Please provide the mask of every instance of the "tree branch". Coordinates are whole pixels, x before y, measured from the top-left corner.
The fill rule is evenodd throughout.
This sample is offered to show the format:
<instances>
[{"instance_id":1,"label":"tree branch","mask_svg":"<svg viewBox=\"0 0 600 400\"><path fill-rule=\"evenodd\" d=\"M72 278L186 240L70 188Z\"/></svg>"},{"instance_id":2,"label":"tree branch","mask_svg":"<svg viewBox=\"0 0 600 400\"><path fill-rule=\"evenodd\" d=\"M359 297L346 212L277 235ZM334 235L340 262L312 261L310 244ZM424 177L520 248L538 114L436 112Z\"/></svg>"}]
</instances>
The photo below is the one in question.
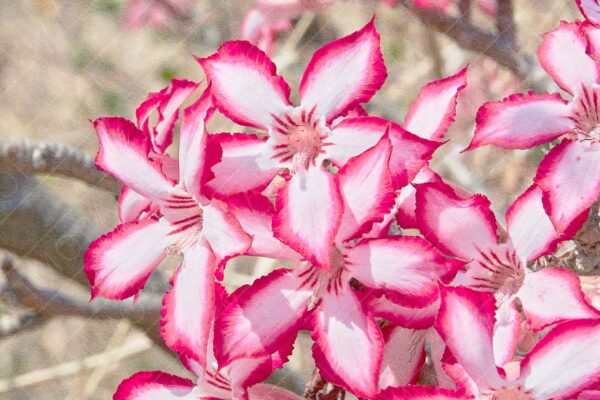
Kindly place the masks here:
<instances>
[{"instance_id":1,"label":"tree branch","mask_svg":"<svg viewBox=\"0 0 600 400\"><path fill-rule=\"evenodd\" d=\"M483 31L466 20L453 17L437 10L423 10L415 7L412 0L397 0L401 5L419 18L421 22L450 38L464 49L482 54L491 58L514 73L520 79L528 83L534 89L538 91L545 91L549 82L545 75L539 74L541 78L537 78L537 74L531 74L540 68L528 57L520 56L515 48L508 46L496 35Z\"/></svg>"},{"instance_id":2,"label":"tree branch","mask_svg":"<svg viewBox=\"0 0 600 400\"><path fill-rule=\"evenodd\" d=\"M0 173L0 247L23 257L35 259L47 265L63 276L80 284L88 290L88 282L83 270L83 256L90 243L99 236L98 230L82 215L75 209L68 206L38 183L35 179L25 175ZM141 320L132 320L135 326L143 331L159 346L166 348L160 337L159 328L159 312ZM156 271L150 278L144 292L140 297L140 302L148 293L162 294L168 286L166 280Z\"/></svg>"},{"instance_id":3,"label":"tree branch","mask_svg":"<svg viewBox=\"0 0 600 400\"><path fill-rule=\"evenodd\" d=\"M49 174L58 175L79 180L93 186L118 194L122 185L114 178L96 169L94 159L78 150L56 143L36 143L28 141L12 141L0 141L0 172L13 172L17 171L23 174Z\"/></svg>"},{"instance_id":4,"label":"tree branch","mask_svg":"<svg viewBox=\"0 0 600 400\"><path fill-rule=\"evenodd\" d=\"M328 384L328 383L320 374L319 370L316 367L310 381L306 385L303 396L307 399L314 400L345 400L345 390L337 386Z\"/></svg>"},{"instance_id":5,"label":"tree branch","mask_svg":"<svg viewBox=\"0 0 600 400\"><path fill-rule=\"evenodd\" d=\"M143 322L154 319L159 315L161 308L161 296L143 296L135 304L98 299L91 303L84 300L73 298L57 290L39 288L27 278L18 272L14 265L12 257L6 255L2 261L2 271L6 278L8 288L14 299L21 305L36 311L40 315L45 317L62 316L75 316L99 319L128 319L134 322Z\"/></svg>"}]
</instances>

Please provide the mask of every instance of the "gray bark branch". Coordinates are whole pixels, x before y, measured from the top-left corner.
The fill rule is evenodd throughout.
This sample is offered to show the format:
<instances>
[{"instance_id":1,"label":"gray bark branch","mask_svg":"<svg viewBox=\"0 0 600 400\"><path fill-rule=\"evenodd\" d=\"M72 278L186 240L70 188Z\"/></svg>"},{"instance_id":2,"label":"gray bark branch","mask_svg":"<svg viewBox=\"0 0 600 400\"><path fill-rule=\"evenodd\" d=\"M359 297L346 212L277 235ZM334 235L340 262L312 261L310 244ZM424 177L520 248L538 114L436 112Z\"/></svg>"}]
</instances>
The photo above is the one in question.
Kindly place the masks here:
<instances>
[{"instance_id":1,"label":"gray bark branch","mask_svg":"<svg viewBox=\"0 0 600 400\"><path fill-rule=\"evenodd\" d=\"M75 149L56 143L37 143L23 140L19 141L5 140L0 142L0 172L18 172L29 175L38 174L51 174L79 180L93 186L118 194L122 185L115 178L96 169L94 158Z\"/></svg>"}]
</instances>

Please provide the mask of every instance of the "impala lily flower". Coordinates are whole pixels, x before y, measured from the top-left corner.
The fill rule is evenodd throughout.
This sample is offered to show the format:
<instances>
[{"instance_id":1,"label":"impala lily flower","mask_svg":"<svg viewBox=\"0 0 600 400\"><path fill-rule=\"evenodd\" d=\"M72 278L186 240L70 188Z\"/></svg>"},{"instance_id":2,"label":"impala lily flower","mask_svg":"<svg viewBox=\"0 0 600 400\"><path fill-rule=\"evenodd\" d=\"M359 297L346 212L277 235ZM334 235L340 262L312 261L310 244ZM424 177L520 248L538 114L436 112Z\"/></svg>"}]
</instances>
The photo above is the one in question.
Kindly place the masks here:
<instances>
[{"instance_id":1,"label":"impala lily flower","mask_svg":"<svg viewBox=\"0 0 600 400\"><path fill-rule=\"evenodd\" d=\"M166 26L171 19L190 15L193 9L193 4L191 0L129 0L125 11L124 22L127 29L136 30L144 26L152 28L158 28Z\"/></svg>"},{"instance_id":2,"label":"impala lily flower","mask_svg":"<svg viewBox=\"0 0 600 400\"><path fill-rule=\"evenodd\" d=\"M113 396L113 400L286 400L300 400L298 396L286 390L270 385L258 383L269 377L274 370L281 367L291 353L293 344L286 345L281 352L254 359L241 359L234 362L224 368L220 368L214 357L212 346L212 328L206 352L207 358L206 368L184 354L179 354L181 362L197 378L195 383L188 379L167 374L159 371L139 372L122 382ZM217 293L224 294L224 289L220 287Z\"/></svg>"},{"instance_id":3,"label":"impala lily flower","mask_svg":"<svg viewBox=\"0 0 600 400\"><path fill-rule=\"evenodd\" d=\"M415 188L413 184L441 181L440 176L427 166L436 149L443 144L444 137L455 118L458 94L467 86L467 67L456 74L427 84L423 87L410 107L404 121L404 126L407 131L423 139L420 143L413 140L413 144L394 143L395 158L400 160L405 159L410 161L402 163L392 163L390 167L394 176L394 190L398 191L394 208L387 214L382 223L376 226L372 234L376 236L386 235L390 225L395 219L402 228L416 228L415 207ZM404 128L395 125L398 131ZM400 158L401 152L406 153Z\"/></svg>"},{"instance_id":4,"label":"impala lily flower","mask_svg":"<svg viewBox=\"0 0 600 400\"><path fill-rule=\"evenodd\" d=\"M199 83L183 80L173 79L170 85L158 92L149 94L147 98L136 110L136 126L150 138L151 146L150 157L160 163L162 171L170 180L179 180L178 161L168 156L165 152L172 142L174 127L179 117L179 107L198 89ZM119 197L118 215L121 222L130 222L146 215L150 215L157 210L159 205L130 188L124 185ZM150 128L150 118L153 113L157 113L155 123Z\"/></svg>"},{"instance_id":5,"label":"impala lily flower","mask_svg":"<svg viewBox=\"0 0 600 400\"><path fill-rule=\"evenodd\" d=\"M275 236L302 255L314 265L328 269L332 257L331 250L343 209L339 206L340 190L334 175L324 168L323 161L328 160L340 168L352 157L375 145L384 134L390 123L379 118L367 117L340 118L370 99L383 83L386 73L380 49L379 38L372 21L361 30L327 45L316 52L307 69L300 85L300 105L293 108L288 99L290 89L281 77L277 76L275 65L259 50L246 42L229 42L223 45L215 55L199 60L211 82L211 88L218 109L235 122L246 126L258 128L269 133L266 138L246 134L218 135L213 139L222 146L222 161L212 168L215 177L207 186L220 195L229 195L254 189L263 190L283 167L291 172L291 177L279 192L277 199L277 213L273 225ZM415 159L433 151L439 144L418 138L392 123L389 134L394 148L390 161L392 170L402 175Z\"/></svg>"},{"instance_id":6,"label":"impala lily flower","mask_svg":"<svg viewBox=\"0 0 600 400\"><path fill-rule=\"evenodd\" d=\"M257 0L253 8L247 12L242 23L241 30L241 38L252 43L262 50L267 54L271 54L277 34L285 32L291 31L293 27L293 20L301 16L306 12L319 10L327 6L334 0Z\"/></svg>"},{"instance_id":7,"label":"impala lily flower","mask_svg":"<svg viewBox=\"0 0 600 400\"><path fill-rule=\"evenodd\" d=\"M493 332L495 321L494 297L488 293L478 292L463 288L442 288L442 303L436 324L437 329L444 340L455 364L447 366L448 371L460 371L460 379L456 382L465 394L459 397L454 394L433 389L416 389L418 393L422 391L432 390L431 394L447 394L448 397L425 396L411 398L457 398L537 400L554 399L574 399L581 391L600 388L600 348L597 344L600 339L600 320L578 320L562 323L554 328L536 344L521 363L519 376L515 379L508 379L499 374L495 361Z\"/></svg>"},{"instance_id":8,"label":"impala lily flower","mask_svg":"<svg viewBox=\"0 0 600 400\"><path fill-rule=\"evenodd\" d=\"M247 286L241 287L232 294L219 311L215 324L215 352L220 365L227 365L237 359L265 356L280 348L302 328L312 328L314 341L313 353L318 367L327 381L347 388L359 396L369 397L377 393L379 379L389 383L391 376L379 377L383 354L384 341L377 323L362 301L362 291L355 290L350 282L353 278L366 287L381 291L406 304L420 304L430 302L432 297L437 295L438 280L448 282L463 264L441 256L425 240L415 237L394 237L383 239L360 240L362 233L367 232L372 224L380 218L392 202L391 177L388 167L391 151L391 142L386 134L375 146L349 161L332 179L340 181L340 196L337 201L343 215L333 248L329 273L306 262L294 270L279 269Z\"/></svg>"},{"instance_id":9,"label":"impala lily flower","mask_svg":"<svg viewBox=\"0 0 600 400\"><path fill-rule=\"evenodd\" d=\"M191 356L203 364L207 356L197 349L206 349L207 330L213 318L214 274L222 275L221 268L229 258L245 252L251 246L251 238L241 227L237 220L222 201L208 197L203 193L203 184L209 177L209 168L216 155L206 153L205 121L212 112L212 100L207 90L198 101L186 109L181 126L178 182L169 179L148 155L151 150L150 139L130 122L121 118L102 118L93 122L101 142L96 161L98 168L114 176L126 185L159 206L155 213L145 219L121 224L115 230L92 243L85 256L85 270L91 285L92 298L101 296L112 299L122 299L136 295L143 286L151 273L170 251L183 254L183 263L172 278L173 289L165 296L161 334L168 346ZM194 310L190 317L190 309Z\"/></svg>"},{"instance_id":10,"label":"impala lily flower","mask_svg":"<svg viewBox=\"0 0 600 400\"><path fill-rule=\"evenodd\" d=\"M417 218L423 235L445 253L470 261L465 272L459 272L453 282L454 286L466 286L476 290L494 293L499 303L496 331L497 359L500 367L512 359L521 322L517 306L521 305L529 325L536 331L565 320L585 318L597 318L600 314L585 301L577 276L569 270L558 268L546 268L533 273L526 264L551 252L557 243L566 237L557 234L543 208L541 189L533 185L512 204L506 214L508 241L501 244L497 234L497 224L488 199L479 194L465 199L460 197L446 184L421 184L417 191Z\"/></svg>"},{"instance_id":11,"label":"impala lily flower","mask_svg":"<svg viewBox=\"0 0 600 400\"><path fill-rule=\"evenodd\" d=\"M525 149L560 138L564 138L541 162L534 182L544 191L544 205L554 225L559 232L567 231L580 214L587 211L600 194L600 110L597 99L600 93L598 64L585 52L588 44L579 22L571 23L562 22L556 30L546 34L538 51L538 57L542 66L560 87L574 97L569 103L557 94L515 94L500 102L486 104L478 111L476 132L468 149L473 149L483 145L491 144L510 149Z\"/></svg>"}]
</instances>

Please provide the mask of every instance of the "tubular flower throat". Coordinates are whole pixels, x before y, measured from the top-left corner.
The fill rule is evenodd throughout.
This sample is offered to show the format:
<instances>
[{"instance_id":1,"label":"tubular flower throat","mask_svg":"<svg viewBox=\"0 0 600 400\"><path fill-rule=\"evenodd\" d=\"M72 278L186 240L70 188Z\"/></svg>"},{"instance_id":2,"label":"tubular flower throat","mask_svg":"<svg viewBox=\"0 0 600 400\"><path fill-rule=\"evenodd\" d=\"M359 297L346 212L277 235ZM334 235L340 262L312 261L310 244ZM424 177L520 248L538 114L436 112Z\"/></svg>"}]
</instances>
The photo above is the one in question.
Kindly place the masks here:
<instances>
[{"instance_id":1,"label":"tubular flower throat","mask_svg":"<svg viewBox=\"0 0 600 400\"><path fill-rule=\"evenodd\" d=\"M324 142L330 132L326 125L324 118L314 119L315 106L308 113L304 110L297 109L290 113L285 115L284 120L273 115L276 122L274 130L276 135L273 146L274 153L272 158L276 159L283 163L291 162L291 172L294 173L307 168L311 165L316 165L316 160L319 155L326 153L321 149L334 143Z\"/></svg>"}]
</instances>

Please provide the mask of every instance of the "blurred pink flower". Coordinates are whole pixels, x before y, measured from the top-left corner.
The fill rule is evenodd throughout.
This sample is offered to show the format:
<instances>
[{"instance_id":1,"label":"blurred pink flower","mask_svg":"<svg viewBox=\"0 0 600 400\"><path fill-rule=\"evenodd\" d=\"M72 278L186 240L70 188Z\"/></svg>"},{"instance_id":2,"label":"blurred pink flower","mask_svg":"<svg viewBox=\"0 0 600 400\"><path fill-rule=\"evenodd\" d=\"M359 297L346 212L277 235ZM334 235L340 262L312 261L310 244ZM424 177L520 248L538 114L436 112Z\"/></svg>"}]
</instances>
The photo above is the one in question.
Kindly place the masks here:
<instances>
[{"instance_id":1,"label":"blurred pink flower","mask_svg":"<svg viewBox=\"0 0 600 400\"><path fill-rule=\"evenodd\" d=\"M193 8L193 4L191 0L129 0L124 17L124 23L127 29L136 30L146 26L153 28L165 27L171 19L191 14Z\"/></svg>"},{"instance_id":2,"label":"blurred pink flower","mask_svg":"<svg viewBox=\"0 0 600 400\"><path fill-rule=\"evenodd\" d=\"M241 38L251 42L269 55L272 51L273 45L277 34L289 31L293 28L293 20L299 17L304 13L308 11L313 11L324 8L333 2L333 0L258 0L253 8L247 12L244 18L241 29Z\"/></svg>"},{"instance_id":3,"label":"blurred pink flower","mask_svg":"<svg viewBox=\"0 0 600 400\"><path fill-rule=\"evenodd\" d=\"M444 12L448 11L449 7L453 4L453 0L414 0L414 5L419 8L424 9L435 9ZM491 17L495 17L497 10L497 0L477 0L476 3L479 8L486 14ZM386 5L393 2L389 0L385 0Z\"/></svg>"}]
</instances>

